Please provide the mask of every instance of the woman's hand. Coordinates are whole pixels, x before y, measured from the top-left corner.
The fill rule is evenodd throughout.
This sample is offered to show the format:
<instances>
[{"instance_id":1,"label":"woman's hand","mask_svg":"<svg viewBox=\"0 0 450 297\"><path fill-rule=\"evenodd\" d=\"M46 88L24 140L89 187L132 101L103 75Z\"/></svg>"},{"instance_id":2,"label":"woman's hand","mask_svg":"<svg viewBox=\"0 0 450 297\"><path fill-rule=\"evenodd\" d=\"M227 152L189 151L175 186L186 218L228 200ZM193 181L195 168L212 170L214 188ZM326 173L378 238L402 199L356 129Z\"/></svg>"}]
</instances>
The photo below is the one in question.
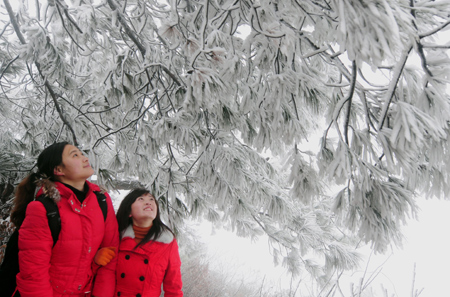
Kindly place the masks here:
<instances>
[{"instance_id":1,"label":"woman's hand","mask_svg":"<svg viewBox=\"0 0 450 297\"><path fill-rule=\"evenodd\" d=\"M94 262L98 265L103 266L107 265L115 256L116 254L116 247L105 247L98 250L94 258Z\"/></svg>"}]
</instances>

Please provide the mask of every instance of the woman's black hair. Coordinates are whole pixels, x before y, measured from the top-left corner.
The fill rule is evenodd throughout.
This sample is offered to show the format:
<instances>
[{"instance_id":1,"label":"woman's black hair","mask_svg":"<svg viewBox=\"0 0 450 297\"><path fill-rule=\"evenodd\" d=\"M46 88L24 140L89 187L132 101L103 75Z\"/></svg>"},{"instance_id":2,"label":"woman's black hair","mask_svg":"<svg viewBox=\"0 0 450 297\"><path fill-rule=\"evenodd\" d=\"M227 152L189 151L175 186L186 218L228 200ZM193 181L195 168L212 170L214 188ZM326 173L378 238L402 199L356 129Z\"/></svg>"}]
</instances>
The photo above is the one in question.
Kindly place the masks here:
<instances>
[{"instance_id":1,"label":"woman's black hair","mask_svg":"<svg viewBox=\"0 0 450 297\"><path fill-rule=\"evenodd\" d=\"M42 151L38 157L37 164L38 171L27 176L17 187L16 194L15 192L14 206L11 212L10 220L13 222L16 227L20 227L24 219L27 206L35 197L36 182L41 179L48 179L55 182L54 168L62 164L62 156L65 146L69 144L68 142L58 142L49 146Z\"/></svg>"},{"instance_id":2,"label":"woman's black hair","mask_svg":"<svg viewBox=\"0 0 450 297\"><path fill-rule=\"evenodd\" d=\"M54 168L62 164L63 157L62 157L65 146L69 144L68 142L58 142L60 143L55 143L51 145L44 149L38 157L37 164L38 170L38 174L48 177L50 180L55 181Z\"/></svg>"},{"instance_id":3,"label":"woman's black hair","mask_svg":"<svg viewBox=\"0 0 450 297\"><path fill-rule=\"evenodd\" d=\"M137 188L129 192L124 198L121 203L117 212L116 216L118 223L120 236L122 236L122 232L129 226L133 224L132 218L130 217L132 204L140 197L146 194L150 194L154 197L149 190L141 188ZM159 204L155 197L155 201L157 208L157 212L156 216L150 229L141 242L137 244L135 248L136 248L140 245L150 241L151 240L155 240L162 234L164 230L167 230L173 234L172 230L161 221Z\"/></svg>"}]
</instances>

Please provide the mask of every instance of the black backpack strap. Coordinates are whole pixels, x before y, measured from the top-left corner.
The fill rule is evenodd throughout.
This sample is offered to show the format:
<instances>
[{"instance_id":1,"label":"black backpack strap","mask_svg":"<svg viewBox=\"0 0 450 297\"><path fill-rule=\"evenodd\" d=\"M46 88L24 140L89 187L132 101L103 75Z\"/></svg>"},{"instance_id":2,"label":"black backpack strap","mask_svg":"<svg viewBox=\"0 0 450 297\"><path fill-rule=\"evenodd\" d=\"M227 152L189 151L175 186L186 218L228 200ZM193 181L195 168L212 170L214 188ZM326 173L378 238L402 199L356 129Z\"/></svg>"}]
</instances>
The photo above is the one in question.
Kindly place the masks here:
<instances>
[{"instance_id":1,"label":"black backpack strap","mask_svg":"<svg viewBox=\"0 0 450 297\"><path fill-rule=\"evenodd\" d=\"M45 195L42 195L38 197L37 196L36 201L40 201L44 206L46 210L48 221L49 226L53 240L53 246L55 245L58 239L60 231L61 231L61 221L59 211L57 205L49 196Z\"/></svg>"},{"instance_id":2,"label":"black backpack strap","mask_svg":"<svg viewBox=\"0 0 450 297\"><path fill-rule=\"evenodd\" d=\"M104 219L104 221L106 221L107 215L107 208L106 195L103 193L99 191L94 191L97 197L98 203L102 211Z\"/></svg>"},{"instance_id":3,"label":"black backpack strap","mask_svg":"<svg viewBox=\"0 0 450 297\"><path fill-rule=\"evenodd\" d=\"M50 230L52 235L53 241L53 246L55 245L58 239L61 228L61 221L59 211L57 205L48 195L42 195L35 199L41 202L44 206L46 210L47 214L48 222ZM97 197L98 203L102 211L103 216L105 221L107 216L107 211L106 194L96 191L94 191Z\"/></svg>"},{"instance_id":4,"label":"black backpack strap","mask_svg":"<svg viewBox=\"0 0 450 297\"><path fill-rule=\"evenodd\" d=\"M17 227L10 237L7 243L5 252L2 264L0 266L0 297L11 297L16 289L16 276L19 272L19 263L18 256L19 252L18 247L18 229ZM13 296L18 296L17 294Z\"/></svg>"}]
</instances>

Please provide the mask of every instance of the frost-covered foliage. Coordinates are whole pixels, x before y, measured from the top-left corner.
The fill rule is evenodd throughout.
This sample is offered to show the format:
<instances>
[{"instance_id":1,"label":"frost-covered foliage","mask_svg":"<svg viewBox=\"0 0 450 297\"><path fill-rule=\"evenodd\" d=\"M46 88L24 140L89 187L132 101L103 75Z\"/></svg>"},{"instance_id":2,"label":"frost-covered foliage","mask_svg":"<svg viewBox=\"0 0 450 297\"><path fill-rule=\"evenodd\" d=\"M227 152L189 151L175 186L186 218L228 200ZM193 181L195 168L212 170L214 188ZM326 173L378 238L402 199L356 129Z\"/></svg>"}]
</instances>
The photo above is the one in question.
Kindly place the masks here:
<instances>
[{"instance_id":1,"label":"frost-covered foliage","mask_svg":"<svg viewBox=\"0 0 450 297\"><path fill-rule=\"evenodd\" d=\"M2 0L0 38L0 85L1 157L16 166L0 167L0 178L16 182L30 169L39 151L53 141L69 140L83 147L95 166L100 183L113 187L114 180L135 179L155 192L171 224L178 227L185 217L200 217L229 226L239 235L252 237L265 232L269 236L274 258L294 272L305 270L325 279L335 268L346 269L354 266L358 257L351 251L352 242L348 234L357 235L379 251L401 240L400 224L416 211L414 196L419 193L441 197L448 191L450 101L446 92L449 70L448 45L440 38L449 23L450 5L447 1L341 0L324 1L174 0L130 0L16 1ZM322 129L320 145L312 148L307 140Z\"/></svg>"}]
</instances>

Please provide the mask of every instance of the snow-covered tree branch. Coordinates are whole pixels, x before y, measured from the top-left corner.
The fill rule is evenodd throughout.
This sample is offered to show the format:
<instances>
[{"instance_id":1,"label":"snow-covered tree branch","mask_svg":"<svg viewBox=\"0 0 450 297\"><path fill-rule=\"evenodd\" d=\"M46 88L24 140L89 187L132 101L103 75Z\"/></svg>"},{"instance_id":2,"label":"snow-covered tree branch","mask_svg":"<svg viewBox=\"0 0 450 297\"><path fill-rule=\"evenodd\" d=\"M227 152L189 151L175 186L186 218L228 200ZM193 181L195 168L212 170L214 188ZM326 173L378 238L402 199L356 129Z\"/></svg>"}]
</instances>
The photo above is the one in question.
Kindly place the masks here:
<instances>
[{"instance_id":1,"label":"snow-covered tree branch","mask_svg":"<svg viewBox=\"0 0 450 297\"><path fill-rule=\"evenodd\" d=\"M439 1L375 1L333 0L329 1L171 0L94 1L90 0L17 1L12 7L8 0L3 0L0 36L0 122L0 164L0 177L3 183L17 183L33 166L33 161L43 147L55 141L77 141L88 154L96 169L99 183L110 185L111 181L135 180L153 190L163 206L168 220L178 227L186 217L201 217L230 227L239 235L252 237L264 233L269 236L274 258L298 274L304 267L315 276L326 278L335 268L347 269L358 261L352 249L359 238L371 244L376 251L384 251L391 243L401 243L401 224L416 213L415 196L444 197L449 190L449 142L450 102L447 88L449 73L448 43L442 39L450 21L450 3ZM322 133L323 137L318 145L309 140ZM318 255L324 259L323 263L311 262Z\"/></svg>"}]
</instances>

